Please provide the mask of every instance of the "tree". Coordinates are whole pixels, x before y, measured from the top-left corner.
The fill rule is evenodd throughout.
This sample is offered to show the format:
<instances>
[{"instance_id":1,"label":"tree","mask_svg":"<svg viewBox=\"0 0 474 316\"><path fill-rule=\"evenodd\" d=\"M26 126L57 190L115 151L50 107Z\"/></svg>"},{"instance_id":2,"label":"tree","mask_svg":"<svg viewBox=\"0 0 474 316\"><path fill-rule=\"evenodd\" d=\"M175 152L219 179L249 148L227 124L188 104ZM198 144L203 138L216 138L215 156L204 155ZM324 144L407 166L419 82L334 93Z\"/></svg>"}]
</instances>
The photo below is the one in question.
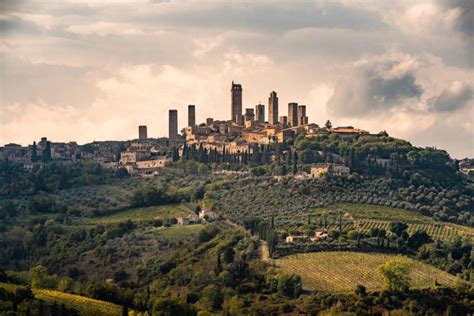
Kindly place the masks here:
<instances>
[{"instance_id":1,"label":"tree","mask_svg":"<svg viewBox=\"0 0 474 316\"><path fill-rule=\"evenodd\" d=\"M32 162L36 162L38 160L37 147L36 142L33 142L32 150L31 159Z\"/></svg>"},{"instance_id":2,"label":"tree","mask_svg":"<svg viewBox=\"0 0 474 316\"><path fill-rule=\"evenodd\" d=\"M414 249L416 250L420 248L423 245L431 242L432 240L430 236L423 230L416 230L408 239L408 245Z\"/></svg>"},{"instance_id":3,"label":"tree","mask_svg":"<svg viewBox=\"0 0 474 316\"><path fill-rule=\"evenodd\" d=\"M377 267L377 271L383 275L385 287L389 290L394 291L406 291L409 289L411 280L409 274L409 267L406 261L398 259L393 259L382 264Z\"/></svg>"},{"instance_id":4,"label":"tree","mask_svg":"<svg viewBox=\"0 0 474 316\"><path fill-rule=\"evenodd\" d=\"M122 316L128 316L128 307L126 304L122 306Z\"/></svg>"},{"instance_id":5,"label":"tree","mask_svg":"<svg viewBox=\"0 0 474 316\"><path fill-rule=\"evenodd\" d=\"M234 259L235 252L232 247L227 247L224 251L224 258L223 256L224 262L228 264L233 262L234 260Z\"/></svg>"},{"instance_id":6,"label":"tree","mask_svg":"<svg viewBox=\"0 0 474 316\"><path fill-rule=\"evenodd\" d=\"M43 162L47 162L51 160L51 142L49 141L47 141L44 150L43 148L42 159Z\"/></svg>"},{"instance_id":7,"label":"tree","mask_svg":"<svg viewBox=\"0 0 474 316\"><path fill-rule=\"evenodd\" d=\"M278 278L278 282L277 289L278 293L287 297L292 298L298 297L301 291L302 287L301 277L298 275L294 275L288 276L290 275L283 274Z\"/></svg>"},{"instance_id":8,"label":"tree","mask_svg":"<svg viewBox=\"0 0 474 316\"><path fill-rule=\"evenodd\" d=\"M359 297L365 297L366 295L366 287L360 284L357 284L355 290L355 294Z\"/></svg>"},{"instance_id":9,"label":"tree","mask_svg":"<svg viewBox=\"0 0 474 316\"><path fill-rule=\"evenodd\" d=\"M390 231L395 234L399 237L401 237L403 233L408 227L409 226L405 223L401 222L391 222L389 228Z\"/></svg>"},{"instance_id":10,"label":"tree","mask_svg":"<svg viewBox=\"0 0 474 316\"><path fill-rule=\"evenodd\" d=\"M330 120L327 120L326 124L325 122L325 127L328 129L332 128L332 124Z\"/></svg>"},{"instance_id":11,"label":"tree","mask_svg":"<svg viewBox=\"0 0 474 316\"><path fill-rule=\"evenodd\" d=\"M220 288L216 285L213 284L208 286L203 289L201 298L199 299L198 303L203 309L210 310L218 310L220 309L223 302L224 297L221 292Z\"/></svg>"}]
</instances>

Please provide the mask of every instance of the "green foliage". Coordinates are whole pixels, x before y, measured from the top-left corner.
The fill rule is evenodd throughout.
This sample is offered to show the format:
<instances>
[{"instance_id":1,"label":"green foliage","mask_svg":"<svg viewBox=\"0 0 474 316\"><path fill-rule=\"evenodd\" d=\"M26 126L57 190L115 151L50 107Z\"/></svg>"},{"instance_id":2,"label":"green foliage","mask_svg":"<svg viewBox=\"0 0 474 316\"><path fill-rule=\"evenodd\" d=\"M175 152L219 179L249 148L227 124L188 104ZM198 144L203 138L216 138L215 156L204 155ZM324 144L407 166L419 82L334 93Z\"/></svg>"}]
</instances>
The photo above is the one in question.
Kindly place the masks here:
<instances>
[{"instance_id":1,"label":"green foliage","mask_svg":"<svg viewBox=\"0 0 474 316\"><path fill-rule=\"evenodd\" d=\"M40 192L34 196L30 199L29 206L30 210L34 213L47 213L52 212L55 205L55 201L54 198L47 194L43 192Z\"/></svg>"},{"instance_id":2,"label":"green foliage","mask_svg":"<svg viewBox=\"0 0 474 316\"><path fill-rule=\"evenodd\" d=\"M51 276L48 274L48 270L43 266L40 265L35 267L31 268L29 272L31 280L31 284L33 288L56 288L58 283L57 276Z\"/></svg>"},{"instance_id":3,"label":"green foliage","mask_svg":"<svg viewBox=\"0 0 474 316\"><path fill-rule=\"evenodd\" d=\"M222 305L224 297L221 291L221 288L216 285L211 284L207 286L203 289L202 294L198 302L198 305L203 309L211 311L220 309Z\"/></svg>"},{"instance_id":4,"label":"green foliage","mask_svg":"<svg viewBox=\"0 0 474 316\"><path fill-rule=\"evenodd\" d=\"M383 275L384 279L385 287L389 290L394 291L398 291L402 292L406 291L410 288L410 284L411 280L409 274L410 269L407 262L395 259L386 262L377 267L377 270Z\"/></svg>"},{"instance_id":5,"label":"green foliage","mask_svg":"<svg viewBox=\"0 0 474 316\"><path fill-rule=\"evenodd\" d=\"M287 297L292 298L298 297L302 289L302 285L301 278L299 275L288 275L284 274L280 276L279 275L277 289L279 294L283 295Z\"/></svg>"},{"instance_id":6,"label":"green foliage","mask_svg":"<svg viewBox=\"0 0 474 316\"><path fill-rule=\"evenodd\" d=\"M196 315L195 310L188 304L182 302L176 299L168 298L159 298L154 302L153 307L153 315L166 316L179 315L188 316L192 316Z\"/></svg>"}]
</instances>

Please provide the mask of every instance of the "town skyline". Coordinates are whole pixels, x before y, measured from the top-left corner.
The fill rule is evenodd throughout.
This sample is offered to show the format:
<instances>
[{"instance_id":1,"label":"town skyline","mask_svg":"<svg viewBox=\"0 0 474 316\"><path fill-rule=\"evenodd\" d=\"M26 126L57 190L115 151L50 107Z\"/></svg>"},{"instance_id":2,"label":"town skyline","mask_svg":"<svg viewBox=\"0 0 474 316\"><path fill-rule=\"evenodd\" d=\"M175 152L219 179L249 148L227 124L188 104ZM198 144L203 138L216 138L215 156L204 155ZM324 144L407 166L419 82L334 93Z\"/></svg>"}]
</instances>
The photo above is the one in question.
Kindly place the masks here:
<instances>
[{"instance_id":1,"label":"town skyline","mask_svg":"<svg viewBox=\"0 0 474 316\"><path fill-rule=\"evenodd\" d=\"M228 118L228 85L232 80L244 84L243 107L253 107L260 101L265 105L270 91L278 92L281 113L292 100L307 105L307 116L320 125L329 119L335 126L354 125L373 132L385 130L394 137L405 139L418 146L434 146L445 149L455 158L474 157L474 106L472 74L473 27L469 1L426 0L419 2L401 1L394 5L373 1L320 1L296 3L281 0L279 4L238 2L154 1L47 1L2 1L0 60L2 68L1 82L0 144L17 143L25 145L42 136L59 141L75 140L81 143L111 139L128 139L135 136L137 125L147 125L149 136L167 136L167 110L172 107L183 113L189 103L197 105L196 120L201 123L208 117ZM179 126L185 126L185 116L178 116Z\"/></svg>"}]
</instances>

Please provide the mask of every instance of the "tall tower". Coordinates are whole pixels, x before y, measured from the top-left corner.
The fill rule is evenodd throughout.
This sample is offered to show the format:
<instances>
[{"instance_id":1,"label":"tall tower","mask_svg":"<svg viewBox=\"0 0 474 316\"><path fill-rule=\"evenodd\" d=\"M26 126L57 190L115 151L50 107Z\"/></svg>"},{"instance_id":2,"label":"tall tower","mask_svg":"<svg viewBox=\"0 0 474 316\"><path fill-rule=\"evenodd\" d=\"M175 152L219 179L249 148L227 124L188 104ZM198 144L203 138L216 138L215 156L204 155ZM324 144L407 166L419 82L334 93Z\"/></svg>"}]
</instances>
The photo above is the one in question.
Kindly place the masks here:
<instances>
[{"instance_id":1,"label":"tall tower","mask_svg":"<svg viewBox=\"0 0 474 316\"><path fill-rule=\"evenodd\" d=\"M143 125L140 125L139 128L139 140L143 140L147 139L147 126Z\"/></svg>"},{"instance_id":2,"label":"tall tower","mask_svg":"<svg viewBox=\"0 0 474 316\"><path fill-rule=\"evenodd\" d=\"M195 114L195 105L188 105L188 126L191 127L195 126L196 125Z\"/></svg>"},{"instance_id":3,"label":"tall tower","mask_svg":"<svg viewBox=\"0 0 474 316\"><path fill-rule=\"evenodd\" d=\"M306 106L304 105L299 105L297 111L298 122L298 126L305 125L306 113Z\"/></svg>"},{"instance_id":4,"label":"tall tower","mask_svg":"<svg viewBox=\"0 0 474 316\"><path fill-rule=\"evenodd\" d=\"M231 120L237 123L242 115L242 86L239 84L235 84L232 80L231 97Z\"/></svg>"},{"instance_id":5,"label":"tall tower","mask_svg":"<svg viewBox=\"0 0 474 316\"><path fill-rule=\"evenodd\" d=\"M298 104L296 103L289 103L288 106L288 124L292 127L294 127L298 125Z\"/></svg>"},{"instance_id":6,"label":"tall tower","mask_svg":"<svg viewBox=\"0 0 474 316\"><path fill-rule=\"evenodd\" d=\"M169 139L170 141L174 141L178 140L178 114L177 110L169 110Z\"/></svg>"},{"instance_id":7,"label":"tall tower","mask_svg":"<svg viewBox=\"0 0 474 316\"><path fill-rule=\"evenodd\" d=\"M278 99L277 95L275 91L272 91L270 95L269 100L268 106L269 106L268 112L268 116L269 124L274 125L276 125L278 122Z\"/></svg>"},{"instance_id":8,"label":"tall tower","mask_svg":"<svg viewBox=\"0 0 474 316\"><path fill-rule=\"evenodd\" d=\"M256 116L256 120L261 123L264 123L265 121L265 106L262 104L257 104L255 108Z\"/></svg>"}]
</instances>

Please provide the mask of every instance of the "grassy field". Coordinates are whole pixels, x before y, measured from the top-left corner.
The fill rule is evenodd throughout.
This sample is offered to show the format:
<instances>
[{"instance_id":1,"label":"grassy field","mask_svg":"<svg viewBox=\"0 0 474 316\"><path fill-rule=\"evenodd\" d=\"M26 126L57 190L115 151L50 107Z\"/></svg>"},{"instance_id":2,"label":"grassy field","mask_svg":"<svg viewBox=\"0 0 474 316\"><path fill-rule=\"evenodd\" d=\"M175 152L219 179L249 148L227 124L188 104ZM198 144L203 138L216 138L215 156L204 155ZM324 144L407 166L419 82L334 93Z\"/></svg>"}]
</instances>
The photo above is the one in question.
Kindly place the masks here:
<instances>
[{"instance_id":1,"label":"grassy field","mask_svg":"<svg viewBox=\"0 0 474 316\"><path fill-rule=\"evenodd\" d=\"M156 231L161 235L168 238L179 238L183 236L184 235L185 237L190 235L191 234L197 234L204 226L201 224L195 224L193 225L176 225L168 227L163 227L156 228Z\"/></svg>"},{"instance_id":2,"label":"grassy field","mask_svg":"<svg viewBox=\"0 0 474 316\"><path fill-rule=\"evenodd\" d=\"M410 269L410 275L412 279L412 287L420 288L433 286L435 279L439 284L452 285L456 283L457 278L445 272L431 266L403 256L380 254L348 252L321 252L315 253L298 254L275 260L275 264L280 271L289 274L299 274L302 278L304 289L332 292L344 292L353 291L357 284L363 285L370 291L383 289L383 278L381 274L376 271L377 266L393 258L400 258L408 262Z\"/></svg>"},{"instance_id":3,"label":"grassy field","mask_svg":"<svg viewBox=\"0 0 474 316\"><path fill-rule=\"evenodd\" d=\"M187 215L190 213L186 207L179 204L174 205L169 205L155 206L140 208L131 209L106 216L84 219L78 220L73 224L82 225L111 224L122 222L130 219L134 222L140 222L151 221L156 217L160 217L164 219L174 218Z\"/></svg>"},{"instance_id":4,"label":"grassy field","mask_svg":"<svg viewBox=\"0 0 474 316\"><path fill-rule=\"evenodd\" d=\"M381 228L388 230L391 222L398 221L404 222L408 224L408 232L411 233L417 230L424 230L434 239L449 241L458 236L462 237L474 242L474 228L443 222L438 222L431 218L418 213L397 208L388 207L365 204L339 204L326 208L321 208L315 209L313 221L318 222L320 218L328 217L331 223L330 228L337 228L338 214L339 209L344 213L350 213L354 219L354 224L347 224L343 225L343 229L357 229L363 232L368 232L372 227Z\"/></svg>"},{"instance_id":5,"label":"grassy field","mask_svg":"<svg viewBox=\"0 0 474 316\"><path fill-rule=\"evenodd\" d=\"M68 307L76 309L82 315L104 315L109 316L121 315L122 307L118 305L108 302L97 300L82 296L63 292L45 289L32 289L35 298L43 300L46 302L52 303L56 302L59 304L63 304ZM0 283L0 288L3 288L10 292L14 292L18 288L23 287L18 285L4 283ZM130 316L133 313L129 313Z\"/></svg>"}]
</instances>

